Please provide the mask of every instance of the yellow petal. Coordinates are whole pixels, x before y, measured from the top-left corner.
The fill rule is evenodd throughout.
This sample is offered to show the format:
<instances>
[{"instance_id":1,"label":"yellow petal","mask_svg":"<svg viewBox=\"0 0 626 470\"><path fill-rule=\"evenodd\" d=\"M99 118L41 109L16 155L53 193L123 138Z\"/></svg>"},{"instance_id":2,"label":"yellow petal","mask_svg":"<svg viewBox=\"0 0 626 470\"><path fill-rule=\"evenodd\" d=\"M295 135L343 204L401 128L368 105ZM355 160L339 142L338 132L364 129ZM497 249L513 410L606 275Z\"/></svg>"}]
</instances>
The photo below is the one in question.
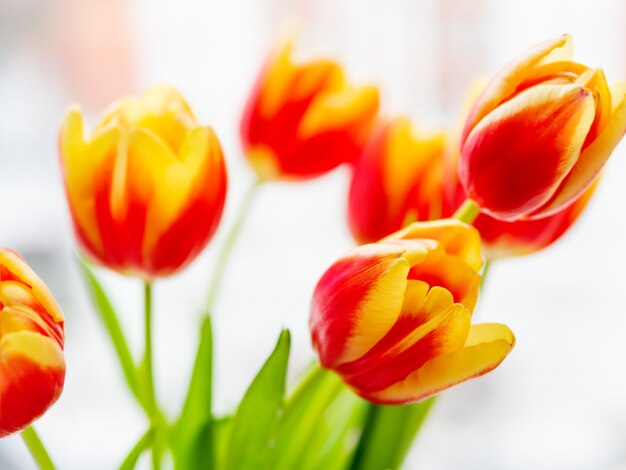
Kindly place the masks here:
<instances>
[{"instance_id":1,"label":"yellow petal","mask_svg":"<svg viewBox=\"0 0 626 470\"><path fill-rule=\"evenodd\" d=\"M65 362L62 349L57 342L50 338L31 331L21 331L21 332L3 335L0 341L0 362L6 359L8 364L12 357L21 357L31 362L35 363L42 369L65 369Z\"/></svg>"},{"instance_id":2,"label":"yellow petal","mask_svg":"<svg viewBox=\"0 0 626 470\"><path fill-rule=\"evenodd\" d=\"M446 219L442 220L423 222L416 222L390 235L381 241L403 240L410 239L431 239L440 243L448 254L459 257L463 260L474 270L479 270L482 264L480 233L473 227L454 219Z\"/></svg>"},{"instance_id":3,"label":"yellow petal","mask_svg":"<svg viewBox=\"0 0 626 470\"><path fill-rule=\"evenodd\" d=\"M549 204L540 210L541 217L554 214L574 200L588 188L596 178L609 158L614 149L618 145L626 131L626 82L621 82L610 87L613 112L602 132L590 145L584 148L578 160L563 183L556 196Z\"/></svg>"},{"instance_id":4,"label":"yellow petal","mask_svg":"<svg viewBox=\"0 0 626 470\"><path fill-rule=\"evenodd\" d=\"M353 131L349 134L356 134L363 130L358 124L362 121L368 122L370 117L377 112L379 100L379 93L376 86L367 86L362 88L346 87L338 91L329 93L319 93L314 97L302 118L299 124L297 132L303 140L319 134L336 130Z\"/></svg>"},{"instance_id":5,"label":"yellow petal","mask_svg":"<svg viewBox=\"0 0 626 470\"><path fill-rule=\"evenodd\" d=\"M95 204L96 191L106 177L106 168L115 157L115 151L119 137L119 130L113 127L101 127L89 142L85 139L82 112L78 106L71 106L63 120L60 133L60 151L67 195L72 212L83 233L96 251L103 249L99 232Z\"/></svg>"},{"instance_id":6,"label":"yellow petal","mask_svg":"<svg viewBox=\"0 0 626 470\"><path fill-rule=\"evenodd\" d=\"M429 134L416 129L408 118L401 117L394 120L389 126L387 132L387 140L384 152L383 182L390 214L398 214L403 209L410 191L418 184L420 192L423 188L424 199L432 197L439 182L437 178L429 178L436 169L445 145L445 134L440 132ZM418 217L423 220L430 214L419 214ZM434 201L430 206L435 206ZM434 188L432 183L436 183Z\"/></svg>"},{"instance_id":7,"label":"yellow petal","mask_svg":"<svg viewBox=\"0 0 626 470\"><path fill-rule=\"evenodd\" d=\"M572 39L570 35L564 35L557 38L540 43L529 49L514 59L499 72L489 83L478 99L467 120L461 141L464 142L472 129L488 114L504 100L515 92L520 83L525 79L525 75L534 67L544 65L548 63L566 60L571 60L573 53Z\"/></svg>"},{"instance_id":8,"label":"yellow petal","mask_svg":"<svg viewBox=\"0 0 626 470\"><path fill-rule=\"evenodd\" d=\"M498 366L510 352L516 340L507 326L498 324L482 324L472 326L464 346L457 351L439 356L429 361L402 381L389 387L383 391L370 394L367 398L381 403L400 404L424 399L454 385L489 372Z\"/></svg>"},{"instance_id":9,"label":"yellow petal","mask_svg":"<svg viewBox=\"0 0 626 470\"><path fill-rule=\"evenodd\" d=\"M39 276L35 273L21 256L11 250L0 247L0 266L4 266L15 276L30 287L34 296L44 309L48 312L55 322L60 323L64 321L63 313L47 286Z\"/></svg>"},{"instance_id":10,"label":"yellow petal","mask_svg":"<svg viewBox=\"0 0 626 470\"><path fill-rule=\"evenodd\" d=\"M378 341L384 337L394 324L400 315L404 299L404 294L407 283L407 275L410 267L408 262L402 256L387 263L386 270L369 290L368 296L359 307L350 336L347 342L342 357L342 363L356 360L372 348ZM372 244L360 247L354 251L371 250L400 250L394 245Z\"/></svg>"},{"instance_id":11,"label":"yellow petal","mask_svg":"<svg viewBox=\"0 0 626 470\"><path fill-rule=\"evenodd\" d=\"M421 262L412 267L409 273L409 279L423 280L433 286L439 286L444 288L451 293L455 302L462 304L473 313L478 297L480 286L480 277L477 271L471 268L468 264L458 257L449 254L445 252L431 252L428 257Z\"/></svg>"}]
</instances>

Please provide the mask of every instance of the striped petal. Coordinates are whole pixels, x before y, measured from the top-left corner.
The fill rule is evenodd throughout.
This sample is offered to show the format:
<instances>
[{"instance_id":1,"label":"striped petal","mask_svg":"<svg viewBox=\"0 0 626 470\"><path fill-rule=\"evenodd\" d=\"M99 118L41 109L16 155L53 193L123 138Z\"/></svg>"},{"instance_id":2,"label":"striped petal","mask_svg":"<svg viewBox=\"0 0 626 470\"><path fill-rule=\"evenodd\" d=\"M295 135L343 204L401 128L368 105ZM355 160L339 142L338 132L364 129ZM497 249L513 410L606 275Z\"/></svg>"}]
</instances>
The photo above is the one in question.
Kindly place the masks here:
<instances>
[{"instance_id":1,"label":"striped petal","mask_svg":"<svg viewBox=\"0 0 626 470\"><path fill-rule=\"evenodd\" d=\"M333 264L321 278L315 290L311 307L310 326L314 345L319 355L322 365L327 368L332 368L360 357L386 335L400 315L410 266L408 261L403 256L405 251L402 247L389 244L373 244L362 246L352 251L349 255Z\"/></svg>"},{"instance_id":2,"label":"striped petal","mask_svg":"<svg viewBox=\"0 0 626 470\"><path fill-rule=\"evenodd\" d=\"M3 284L8 280L16 280L24 286L30 289L29 295L32 295L36 301L51 317L57 323L63 323L64 319L63 313L47 286L43 281L32 269L20 255L9 249L0 247L0 304L11 304L8 296L8 292L4 290Z\"/></svg>"},{"instance_id":3,"label":"striped petal","mask_svg":"<svg viewBox=\"0 0 626 470\"><path fill-rule=\"evenodd\" d=\"M543 217L556 213L581 195L592 183L597 177L606 162L615 148L621 140L626 130L626 82L620 82L610 86L612 109L612 113L600 135L583 150L580 157L563 183L553 200L539 210L532 216Z\"/></svg>"},{"instance_id":4,"label":"striped petal","mask_svg":"<svg viewBox=\"0 0 626 470\"><path fill-rule=\"evenodd\" d=\"M359 393L365 398L376 403L387 404L402 404L421 400L438 393L452 386L462 382L482 375L496 368L510 352L515 343L514 335L505 325L497 324L479 324L471 327L464 346L457 351L435 357L403 380L381 391L369 393Z\"/></svg>"},{"instance_id":5,"label":"striped petal","mask_svg":"<svg viewBox=\"0 0 626 470\"><path fill-rule=\"evenodd\" d=\"M312 100L299 123L296 131L299 138L304 139L326 132L354 127L357 133L366 130L368 123L377 112L379 104L379 93L377 88L373 86L366 86L361 88L347 87L335 92L317 94Z\"/></svg>"},{"instance_id":6,"label":"striped petal","mask_svg":"<svg viewBox=\"0 0 626 470\"><path fill-rule=\"evenodd\" d=\"M382 240L383 242L397 240L420 239L429 239L438 242L445 250L445 252L458 258L466 262L475 271L479 270L482 265L480 235L476 229L466 224L455 219L444 219L440 220L414 223Z\"/></svg>"},{"instance_id":7,"label":"striped petal","mask_svg":"<svg viewBox=\"0 0 626 470\"><path fill-rule=\"evenodd\" d=\"M480 214L473 224L480 232L483 243L483 251L487 259L492 260L515 256L528 255L549 246L560 239L576 221L586 207L594 192L599 180L598 178L580 197L571 204L563 209L546 217L530 220L526 219L513 222L508 222L492 218L486 214Z\"/></svg>"},{"instance_id":8,"label":"striped petal","mask_svg":"<svg viewBox=\"0 0 626 470\"><path fill-rule=\"evenodd\" d=\"M555 62L572 60L573 54L572 39L570 35L564 35L557 38L542 42L529 49L514 59L506 66L492 79L476 101L467 119L460 142L465 142L470 133L481 120L515 92L518 86L525 80L528 73L535 67Z\"/></svg>"},{"instance_id":9,"label":"striped petal","mask_svg":"<svg viewBox=\"0 0 626 470\"><path fill-rule=\"evenodd\" d=\"M470 323L469 311L459 304L452 304L451 296L444 289L436 288L429 292L421 309L413 312L405 312L390 332L366 354L357 360L339 367L337 371L349 385L363 393L369 393L383 390L404 379L425 363L437 356L455 351L462 347L468 334ZM426 322L416 327L413 321L414 317L430 318Z\"/></svg>"},{"instance_id":10,"label":"striped petal","mask_svg":"<svg viewBox=\"0 0 626 470\"><path fill-rule=\"evenodd\" d=\"M59 397L62 391L65 377L65 363L62 351L58 343L52 339L30 331L23 331L1 336L0 341L0 438L23 429L43 414Z\"/></svg>"},{"instance_id":11,"label":"striped petal","mask_svg":"<svg viewBox=\"0 0 626 470\"><path fill-rule=\"evenodd\" d=\"M575 164L595 116L593 96L585 88L575 85L540 85L531 88L495 109L474 128L464 144L459 169L461 179L469 196L476 201L484 212L504 220L514 220L540 207L550 199Z\"/></svg>"}]
</instances>

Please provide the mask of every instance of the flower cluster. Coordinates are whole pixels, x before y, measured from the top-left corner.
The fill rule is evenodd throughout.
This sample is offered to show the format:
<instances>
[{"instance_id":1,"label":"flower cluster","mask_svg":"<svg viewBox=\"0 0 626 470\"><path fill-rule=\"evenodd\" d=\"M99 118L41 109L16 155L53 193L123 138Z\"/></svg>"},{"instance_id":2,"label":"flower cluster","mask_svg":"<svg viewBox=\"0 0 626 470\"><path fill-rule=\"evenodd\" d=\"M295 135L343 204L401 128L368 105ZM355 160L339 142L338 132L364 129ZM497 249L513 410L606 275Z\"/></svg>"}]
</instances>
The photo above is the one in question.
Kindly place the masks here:
<instances>
[{"instance_id":1,"label":"flower cluster","mask_svg":"<svg viewBox=\"0 0 626 470\"><path fill-rule=\"evenodd\" d=\"M320 176L345 163L351 169L347 221L358 246L332 264L317 283L311 300L309 323L313 348L321 366L334 374L329 382L320 374L305 382L296 398L283 406L289 342L286 332L246 393L237 412L226 420L229 432L214 432L211 405L212 335L210 315L206 313L188 397L175 424L169 423L161 410L154 385L152 351L152 284L160 278L178 273L197 258L218 229L226 199L228 180L221 144L211 127L200 124L182 95L173 87L157 85L138 97L126 97L113 103L90 133L78 105L70 107L61 124L59 152L68 205L79 248L90 261L121 274L136 276L145 281L145 355L135 362L110 302L88 266L84 268L131 390L146 413L150 426L125 463L127 469L144 450L152 449L153 467L157 469L167 446L179 468L271 468L269 461L298 461L293 435L313 432L311 423L339 407L351 413L364 403L348 390L375 404L400 405L419 402L450 387L493 370L508 356L516 341L509 327L496 323L471 323L481 289L484 261L536 252L559 239L579 216L594 193L603 166L626 131L626 82L608 85L602 71L574 62L570 35L536 45L509 63L478 93L470 93L468 108L461 112L462 125L431 133L402 115L389 119L379 116L379 92L375 86L354 86L338 63L324 58L296 64L289 41L269 55L252 89L240 123L240 136L246 157L257 175L255 186L277 180L298 181ZM0 438L26 429L60 397L65 377L64 316L45 284L16 252L0 247ZM225 242L205 311L210 312L222 268L245 216L239 216ZM325 443L326 436L310 440L327 450L343 448L341 442ZM345 417L334 438L351 434ZM332 402L344 391L350 395L340 406Z\"/></svg>"}]
</instances>

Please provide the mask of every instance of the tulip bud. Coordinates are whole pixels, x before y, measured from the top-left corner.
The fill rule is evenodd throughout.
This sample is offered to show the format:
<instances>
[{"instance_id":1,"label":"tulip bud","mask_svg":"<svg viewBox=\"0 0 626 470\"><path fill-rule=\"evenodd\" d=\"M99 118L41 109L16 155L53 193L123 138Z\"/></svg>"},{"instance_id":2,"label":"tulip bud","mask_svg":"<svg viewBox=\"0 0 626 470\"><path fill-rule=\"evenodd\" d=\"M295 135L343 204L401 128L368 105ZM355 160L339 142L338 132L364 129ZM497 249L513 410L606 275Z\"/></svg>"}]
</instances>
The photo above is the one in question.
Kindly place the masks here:
<instances>
[{"instance_id":1,"label":"tulip bud","mask_svg":"<svg viewBox=\"0 0 626 470\"><path fill-rule=\"evenodd\" d=\"M594 181L626 130L626 81L608 87L602 69L592 69L572 61L571 36L563 36L535 46L516 58L493 78L476 102L466 122L461 141L462 154L459 169L461 180L469 197L479 204L482 211L498 219L512 221L522 219L541 218L558 212L576 200Z\"/></svg>"},{"instance_id":2,"label":"tulip bud","mask_svg":"<svg viewBox=\"0 0 626 470\"><path fill-rule=\"evenodd\" d=\"M173 274L194 260L212 237L219 223L225 200L227 181L224 159L218 139L211 128L198 125L187 103L175 89L161 86L151 89L139 98L125 98L113 104L101 122L90 135L85 135L82 113L76 105L69 109L63 121L60 138L60 153L67 196L75 231L80 245L90 257L107 267L123 273L138 275L147 279Z\"/></svg>"},{"instance_id":3,"label":"tulip bud","mask_svg":"<svg viewBox=\"0 0 626 470\"><path fill-rule=\"evenodd\" d=\"M342 163L353 161L361 151L378 111L379 97L377 88L373 86L357 88L347 83L341 68L337 63L323 59L296 65L291 58L291 43L287 42L282 48L271 55L262 69L249 98L241 122L240 133L246 155L261 180L276 180L281 179L300 180L321 175L333 169Z\"/></svg>"},{"instance_id":4,"label":"tulip bud","mask_svg":"<svg viewBox=\"0 0 626 470\"><path fill-rule=\"evenodd\" d=\"M371 243L403 227L408 222L430 220L441 218L442 209L441 190L442 167L445 137L443 133L428 134L415 128L408 119L400 117L385 125L372 136L361 156L355 163L349 194L348 217L350 228L356 240L360 243Z\"/></svg>"},{"instance_id":5,"label":"tulip bud","mask_svg":"<svg viewBox=\"0 0 626 470\"><path fill-rule=\"evenodd\" d=\"M61 310L43 281L34 273L21 256L11 250L0 247L0 438L24 429L43 414L59 397L63 388L66 367L63 353L64 341L64 318Z\"/></svg>"},{"instance_id":6,"label":"tulip bud","mask_svg":"<svg viewBox=\"0 0 626 470\"><path fill-rule=\"evenodd\" d=\"M324 368L334 370L359 395L375 403L402 404L421 400L456 384L490 371L501 363L514 345L514 336L506 326L498 324L469 325L478 296L480 277L477 272L481 265L480 236L474 228L452 219L434 222L415 223L377 243L361 246L333 264L320 279L312 300L310 323L313 345Z\"/></svg>"}]
</instances>

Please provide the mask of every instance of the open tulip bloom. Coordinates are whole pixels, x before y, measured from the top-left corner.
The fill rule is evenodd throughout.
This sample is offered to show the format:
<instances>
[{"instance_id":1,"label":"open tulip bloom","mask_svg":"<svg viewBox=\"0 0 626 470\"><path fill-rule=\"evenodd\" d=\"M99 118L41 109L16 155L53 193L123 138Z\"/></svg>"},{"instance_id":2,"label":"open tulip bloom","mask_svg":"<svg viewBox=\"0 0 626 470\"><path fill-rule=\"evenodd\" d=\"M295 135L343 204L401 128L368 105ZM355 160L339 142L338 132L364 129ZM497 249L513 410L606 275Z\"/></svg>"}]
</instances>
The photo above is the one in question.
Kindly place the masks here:
<instances>
[{"instance_id":1,"label":"open tulip bloom","mask_svg":"<svg viewBox=\"0 0 626 470\"><path fill-rule=\"evenodd\" d=\"M478 271L482 263L479 234L474 228L454 220L442 220L437 222L415 223L375 244L363 245L333 264L319 281L313 298L310 321L313 343L323 367L336 371L350 387L363 397L375 403L400 404L421 400L460 382L482 375L498 366L514 346L514 336L506 326L498 324L469 325L477 301L480 282Z\"/></svg>"},{"instance_id":2,"label":"open tulip bloom","mask_svg":"<svg viewBox=\"0 0 626 470\"><path fill-rule=\"evenodd\" d=\"M489 260L533 253L555 242L572 225L591 198L601 170L626 129L626 81L608 86L602 71L573 62L570 36L563 36L531 48L500 71L463 113L463 129L428 132L403 117L388 120L378 116L378 88L349 85L339 63L326 59L295 63L290 42L275 50L263 66L247 102L240 125L241 145L260 182L275 180L303 181L326 173L346 162L352 171L348 200L348 224L359 245L331 264L314 287L308 316L312 347L317 359L290 394L286 384L291 342L289 330L281 330L275 347L253 380L234 411L218 417L213 410L213 329L214 301L235 240L250 207L251 189L219 255L200 320L198 347L185 398L176 416L169 416L161 406L154 382L153 348L152 331L154 282L180 272L202 253L219 226L226 197L228 176L220 143L212 128L199 123L181 93L169 86L156 86L138 97L123 98L113 103L90 132L77 105L70 107L61 124L59 152L68 205L78 245L88 259L119 274L139 277L144 283L145 350L140 360L133 356L116 311L90 264L80 263L95 308L110 338L130 393L145 413L145 432L138 437L120 468L133 469L143 453L149 453L155 470L169 453L175 469L278 470L322 468L364 470L400 467L438 393L498 368L515 346L515 334L504 324L472 321ZM0 247L0 438L20 432L40 468L54 470L53 462L32 426L59 398L65 381L64 316L47 287L16 252Z\"/></svg>"}]
</instances>

